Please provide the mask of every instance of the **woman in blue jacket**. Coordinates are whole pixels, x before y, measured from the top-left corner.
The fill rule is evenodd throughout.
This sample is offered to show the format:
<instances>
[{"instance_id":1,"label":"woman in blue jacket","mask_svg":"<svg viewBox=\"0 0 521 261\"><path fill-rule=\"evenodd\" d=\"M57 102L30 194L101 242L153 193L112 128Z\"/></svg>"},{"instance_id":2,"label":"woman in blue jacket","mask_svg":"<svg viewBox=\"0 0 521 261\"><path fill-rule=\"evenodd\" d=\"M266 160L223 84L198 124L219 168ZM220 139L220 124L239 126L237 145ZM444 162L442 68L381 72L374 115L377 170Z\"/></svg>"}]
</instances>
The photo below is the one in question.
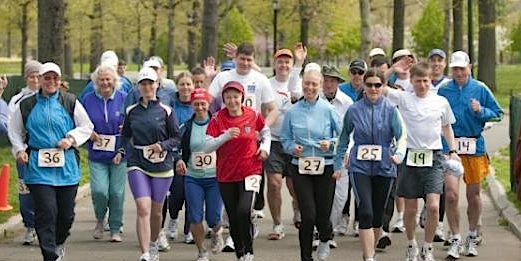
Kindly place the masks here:
<instances>
[{"instance_id":1,"label":"woman in blue jacket","mask_svg":"<svg viewBox=\"0 0 521 261\"><path fill-rule=\"evenodd\" d=\"M88 94L83 98L82 102L90 118L94 125L94 131L91 136L88 145L89 166L91 175L90 187L95 216L97 220L96 226L93 232L94 239L102 239L103 237L105 214L109 211L108 223L110 230L110 242L121 242L120 232L123 222L123 207L125 194L126 174L126 162L115 164L113 160L120 142L120 128L123 124L124 117L120 112L125 100L126 94L120 91L120 82L116 70L111 66L102 64L98 66L91 76L95 91Z\"/></svg>"},{"instance_id":2,"label":"woman in blue jacket","mask_svg":"<svg viewBox=\"0 0 521 261\"><path fill-rule=\"evenodd\" d=\"M375 249L375 239L380 236L373 233L379 233L382 223L382 215L393 183L396 177L396 165L401 163L404 157L406 146L405 142L406 136L405 125L401 116L395 105L382 95L382 88L385 84L385 76L381 72L370 69L364 76L364 97L350 107L344 117L344 124L340 138L338 148L339 153L335 156L334 163L335 174L340 174L340 170L343 164L347 164L350 175L350 181L353 185L357 204L359 208L359 234L362 245L364 261L374 261ZM346 156L350 133L353 132L354 146Z\"/></svg>"},{"instance_id":3,"label":"woman in blue jacket","mask_svg":"<svg viewBox=\"0 0 521 261\"><path fill-rule=\"evenodd\" d=\"M280 136L280 140L285 151L293 157L289 166L289 170L293 178L294 186L302 218L302 222L299 231L299 238L301 250L301 261L312 260L312 237L315 224L320 234L320 241L317 251L318 260L326 260L330 251L328 242L332 235L332 227L330 217L335 188L336 180L340 176L338 172L333 176L333 158L335 154L335 143L342 127L336 109L326 100L319 98L319 91L323 82L320 66L315 63L310 63L305 67L302 84L303 93L304 97L291 107L285 115Z\"/></svg>"}]
</instances>

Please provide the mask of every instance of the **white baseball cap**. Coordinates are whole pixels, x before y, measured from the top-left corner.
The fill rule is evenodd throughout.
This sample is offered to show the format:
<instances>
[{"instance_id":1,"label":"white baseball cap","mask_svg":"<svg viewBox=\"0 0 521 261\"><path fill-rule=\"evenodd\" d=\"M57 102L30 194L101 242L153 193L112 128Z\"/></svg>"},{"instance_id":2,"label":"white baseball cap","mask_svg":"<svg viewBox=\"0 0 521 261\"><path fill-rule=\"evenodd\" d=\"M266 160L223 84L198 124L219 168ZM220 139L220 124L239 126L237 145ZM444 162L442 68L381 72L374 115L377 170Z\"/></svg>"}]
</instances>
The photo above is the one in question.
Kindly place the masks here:
<instances>
[{"instance_id":1,"label":"white baseball cap","mask_svg":"<svg viewBox=\"0 0 521 261\"><path fill-rule=\"evenodd\" d=\"M470 63L470 59L467 53L466 53L462 51L455 51L451 56L450 62L449 65L450 68L456 67L463 68L467 67Z\"/></svg>"},{"instance_id":2,"label":"white baseball cap","mask_svg":"<svg viewBox=\"0 0 521 261\"><path fill-rule=\"evenodd\" d=\"M319 65L316 63L309 63L305 66L304 71L305 72L307 72L313 70L319 72L317 73L321 73L321 69L320 65Z\"/></svg>"},{"instance_id":3,"label":"white baseball cap","mask_svg":"<svg viewBox=\"0 0 521 261\"><path fill-rule=\"evenodd\" d=\"M405 56L413 56L411 52L407 49L400 49L396 51L393 54L392 59L393 61L397 58Z\"/></svg>"},{"instance_id":4,"label":"white baseball cap","mask_svg":"<svg viewBox=\"0 0 521 261\"><path fill-rule=\"evenodd\" d=\"M157 81L158 76L155 70L149 67L144 67L139 71L138 75L137 80L138 83L142 81L143 80L150 80L154 82Z\"/></svg>"},{"instance_id":5,"label":"white baseball cap","mask_svg":"<svg viewBox=\"0 0 521 261\"><path fill-rule=\"evenodd\" d=\"M100 65L102 64L112 66L113 68L117 68L119 60L116 54L113 50L106 50L101 56L100 61Z\"/></svg>"},{"instance_id":6,"label":"white baseball cap","mask_svg":"<svg viewBox=\"0 0 521 261\"><path fill-rule=\"evenodd\" d=\"M43 64L42 65L39 70L39 75L42 75L48 72L54 72L60 76L60 77L62 76L60 67L56 64L52 62L47 62Z\"/></svg>"},{"instance_id":7,"label":"white baseball cap","mask_svg":"<svg viewBox=\"0 0 521 261\"><path fill-rule=\"evenodd\" d=\"M145 61L143 65L143 67L153 67L160 68L162 67L160 62L158 60L154 59L150 59L146 61Z\"/></svg>"},{"instance_id":8,"label":"white baseball cap","mask_svg":"<svg viewBox=\"0 0 521 261\"><path fill-rule=\"evenodd\" d=\"M371 49L369 53L369 57L372 57L378 55L386 56L385 51L383 49L379 48L375 48Z\"/></svg>"}]
</instances>

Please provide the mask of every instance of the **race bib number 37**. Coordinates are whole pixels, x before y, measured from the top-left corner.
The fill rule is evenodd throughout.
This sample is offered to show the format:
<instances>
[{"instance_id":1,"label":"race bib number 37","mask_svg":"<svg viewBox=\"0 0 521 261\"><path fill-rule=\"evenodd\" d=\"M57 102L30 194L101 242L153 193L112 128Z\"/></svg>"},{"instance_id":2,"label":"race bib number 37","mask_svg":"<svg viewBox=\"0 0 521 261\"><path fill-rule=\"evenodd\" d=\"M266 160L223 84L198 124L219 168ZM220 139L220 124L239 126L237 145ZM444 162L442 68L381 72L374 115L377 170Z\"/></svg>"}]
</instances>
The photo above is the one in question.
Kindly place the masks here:
<instances>
[{"instance_id":1,"label":"race bib number 37","mask_svg":"<svg viewBox=\"0 0 521 261\"><path fill-rule=\"evenodd\" d=\"M164 161L167 155L167 151L155 152L154 151L151 147L152 146L145 146L143 149L143 157L149 161L153 163L160 163Z\"/></svg>"},{"instance_id":2,"label":"race bib number 37","mask_svg":"<svg viewBox=\"0 0 521 261\"><path fill-rule=\"evenodd\" d=\"M458 154L465 154L469 155L477 153L476 152L476 139L474 138L455 138L456 146L456 150Z\"/></svg>"},{"instance_id":3,"label":"race bib number 37","mask_svg":"<svg viewBox=\"0 0 521 261\"><path fill-rule=\"evenodd\" d=\"M192 164L194 169L211 169L216 167L216 154L215 152L209 153L195 152L193 153L192 154Z\"/></svg>"},{"instance_id":4,"label":"race bib number 37","mask_svg":"<svg viewBox=\"0 0 521 261\"><path fill-rule=\"evenodd\" d=\"M406 162L407 166L420 167L432 167L433 161L433 152L432 150L420 149L408 149L407 157L407 161Z\"/></svg>"},{"instance_id":5,"label":"race bib number 37","mask_svg":"<svg viewBox=\"0 0 521 261\"><path fill-rule=\"evenodd\" d=\"M325 158L323 157L300 157L298 161L298 170L300 174L309 175L322 175L324 172L325 162Z\"/></svg>"},{"instance_id":6,"label":"race bib number 37","mask_svg":"<svg viewBox=\"0 0 521 261\"><path fill-rule=\"evenodd\" d=\"M42 149L38 150L38 166L41 167L63 167L65 162L64 151L63 149L57 149L54 148L50 149Z\"/></svg>"},{"instance_id":7,"label":"race bib number 37","mask_svg":"<svg viewBox=\"0 0 521 261\"><path fill-rule=\"evenodd\" d=\"M115 150L116 140L116 136L114 135L98 135L99 139L95 142L93 142L93 150L96 150L114 152Z\"/></svg>"},{"instance_id":8,"label":"race bib number 37","mask_svg":"<svg viewBox=\"0 0 521 261\"><path fill-rule=\"evenodd\" d=\"M359 145L358 148L357 155L357 159L363 161L381 161L382 159L382 149L381 145Z\"/></svg>"}]
</instances>

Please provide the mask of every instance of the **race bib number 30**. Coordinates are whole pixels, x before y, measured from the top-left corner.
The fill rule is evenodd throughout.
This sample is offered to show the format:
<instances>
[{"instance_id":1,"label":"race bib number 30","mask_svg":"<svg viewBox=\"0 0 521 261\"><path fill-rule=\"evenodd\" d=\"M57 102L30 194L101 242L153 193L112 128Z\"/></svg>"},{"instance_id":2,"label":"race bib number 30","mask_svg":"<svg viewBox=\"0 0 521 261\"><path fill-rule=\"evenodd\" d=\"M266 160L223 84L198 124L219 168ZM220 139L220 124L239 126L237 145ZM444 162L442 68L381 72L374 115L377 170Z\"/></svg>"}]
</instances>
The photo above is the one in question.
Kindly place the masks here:
<instances>
[{"instance_id":1,"label":"race bib number 30","mask_svg":"<svg viewBox=\"0 0 521 261\"><path fill-rule=\"evenodd\" d=\"M192 154L192 159L191 157L193 168L196 169L212 169L216 167L216 154L215 152L209 153L195 152L193 153Z\"/></svg>"},{"instance_id":2,"label":"race bib number 30","mask_svg":"<svg viewBox=\"0 0 521 261\"><path fill-rule=\"evenodd\" d=\"M167 151L155 152L154 151L151 147L152 146L145 146L143 149L143 157L149 161L153 163L160 163L164 161L167 155Z\"/></svg>"},{"instance_id":3,"label":"race bib number 30","mask_svg":"<svg viewBox=\"0 0 521 261\"><path fill-rule=\"evenodd\" d=\"M408 149L407 157L407 161L406 162L407 166L420 167L432 167L433 161L433 152L432 150L420 149Z\"/></svg>"},{"instance_id":4,"label":"race bib number 30","mask_svg":"<svg viewBox=\"0 0 521 261\"><path fill-rule=\"evenodd\" d=\"M54 148L50 149L42 149L38 150L38 166L41 167L63 167L65 162L64 151L63 149L57 149Z\"/></svg>"},{"instance_id":5,"label":"race bib number 30","mask_svg":"<svg viewBox=\"0 0 521 261\"><path fill-rule=\"evenodd\" d=\"M99 138L98 141L94 142L93 145L93 150L96 150L114 152L115 150L116 140L116 136L114 135L98 135Z\"/></svg>"},{"instance_id":6,"label":"race bib number 30","mask_svg":"<svg viewBox=\"0 0 521 261\"><path fill-rule=\"evenodd\" d=\"M358 148L357 155L357 159L363 161L381 161L382 159L382 149L381 145L359 145Z\"/></svg>"},{"instance_id":7,"label":"race bib number 30","mask_svg":"<svg viewBox=\"0 0 521 261\"><path fill-rule=\"evenodd\" d=\"M455 138L456 146L456 150L458 154L475 154L476 152L476 139L474 138Z\"/></svg>"},{"instance_id":8,"label":"race bib number 30","mask_svg":"<svg viewBox=\"0 0 521 261\"><path fill-rule=\"evenodd\" d=\"M323 157L303 157L298 159L298 170L300 174L309 175L322 175L324 172L325 162L325 158Z\"/></svg>"},{"instance_id":9,"label":"race bib number 30","mask_svg":"<svg viewBox=\"0 0 521 261\"><path fill-rule=\"evenodd\" d=\"M259 192L262 176L260 175L249 175L251 176L247 176L244 181L246 191L250 191Z\"/></svg>"}]
</instances>

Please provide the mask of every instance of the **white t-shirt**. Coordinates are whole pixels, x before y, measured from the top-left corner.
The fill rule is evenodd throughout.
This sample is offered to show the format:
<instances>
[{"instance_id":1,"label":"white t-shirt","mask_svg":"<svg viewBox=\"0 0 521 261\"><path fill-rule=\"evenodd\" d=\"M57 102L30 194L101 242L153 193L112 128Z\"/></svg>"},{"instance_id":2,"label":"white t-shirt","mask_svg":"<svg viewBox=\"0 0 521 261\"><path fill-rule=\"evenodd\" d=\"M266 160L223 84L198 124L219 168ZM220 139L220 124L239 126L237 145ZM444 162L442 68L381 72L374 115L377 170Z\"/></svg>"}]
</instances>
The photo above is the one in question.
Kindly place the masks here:
<instances>
[{"instance_id":1,"label":"white t-shirt","mask_svg":"<svg viewBox=\"0 0 521 261\"><path fill-rule=\"evenodd\" d=\"M442 149L441 134L443 126L455 123L455 118L448 102L444 97L428 92L427 96L423 98L418 97L414 93L404 92L396 92L399 96L398 107L406 125L407 131L407 148L439 150Z\"/></svg>"},{"instance_id":2,"label":"white t-shirt","mask_svg":"<svg viewBox=\"0 0 521 261\"><path fill-rule=\"evenodd\" d=\"M409 92L414 92L413 87L410 81L410 79L397 79L394 84L395 86L403 88L404 91Z\"/></svg>"},{"instance_id":3,"label":"white t-shirt","mask_svg":"<svg viewBox=\"0 0 521 261\"><path fill-rule=\"evenodd\" d=\"M335 95L335 97L329 102L335 107L335 111L339 114L340 119L343 119L346 112L350 106L354 103L352 99L349 96L338 89ZM322 94L321 93L321 97L326 100L328 99Z\"/></svg>"},{"instance_id":4,"label":"white t-shirt","mask_svg":"<svg viewBox=\"0 0 521 261\"><path fill-rule=\"evenodd\" d=\"M275 100L274 94L269 81L267 77L261 73L254 70L251 70L247 75L241 75L237 73L235 69L218 73L209 86L209 94L214 97L219 97L225 84L230 81L235 81L239 82L243 85L245 92L245 98L244 105L254 108L257 112L261 112L261 105L272 102Z\"/></svg>"},{"instance_id":5,"label":"white t-shirt","mask_svg":"<svg viewBox=\"0 0 521 261\"><path fill-rule=\"evenodd\" d=\"M271 125L270 129L272 137L272 140L278 141L280 134L285 113L288 111L292 104L291 101L291 96L290 92L287 87L289 81L283 82L278 82L273 76L270 80L271 86L275 93L275 101L276 105L279 110L279 116L276 122Z\"/></svg>"}]
</instances>

